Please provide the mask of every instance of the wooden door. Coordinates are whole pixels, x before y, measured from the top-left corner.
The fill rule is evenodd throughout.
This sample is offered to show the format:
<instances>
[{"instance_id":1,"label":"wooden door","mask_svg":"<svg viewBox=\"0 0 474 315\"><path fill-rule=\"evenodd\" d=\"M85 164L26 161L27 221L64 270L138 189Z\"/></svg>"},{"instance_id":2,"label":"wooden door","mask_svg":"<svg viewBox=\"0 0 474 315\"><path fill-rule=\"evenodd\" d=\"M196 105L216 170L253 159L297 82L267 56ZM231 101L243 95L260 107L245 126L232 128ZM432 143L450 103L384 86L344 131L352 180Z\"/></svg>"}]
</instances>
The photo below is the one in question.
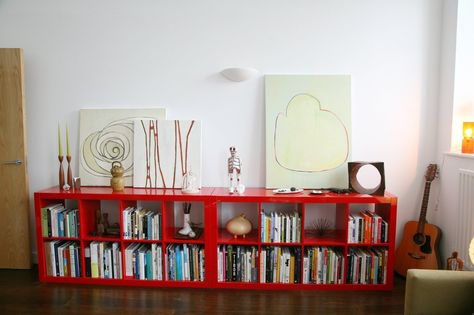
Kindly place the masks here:
<instances>
[{"instance_id":1,"label":"wooden door","mask_svg":"<svg viewBox=\"0 0 474 315\"><path fill-rule=\"evenodd\" d=\"M29 203L26 158L26 142L23 73L23 55L21 49L13 48L0 48L0 172L0 268L27 269L31 268L31 258L29 232Z\"/></svg>"}]
</instances>

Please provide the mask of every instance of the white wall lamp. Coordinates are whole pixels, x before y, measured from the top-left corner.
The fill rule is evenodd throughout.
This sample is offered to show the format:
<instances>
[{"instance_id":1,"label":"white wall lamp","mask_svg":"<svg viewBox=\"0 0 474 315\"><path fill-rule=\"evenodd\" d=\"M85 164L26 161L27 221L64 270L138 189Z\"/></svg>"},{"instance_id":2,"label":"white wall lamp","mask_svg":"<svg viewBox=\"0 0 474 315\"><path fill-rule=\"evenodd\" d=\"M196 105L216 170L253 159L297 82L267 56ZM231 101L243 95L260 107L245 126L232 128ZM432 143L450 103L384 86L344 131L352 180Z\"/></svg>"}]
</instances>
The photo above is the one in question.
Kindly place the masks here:
<instances>
[{"instance_id":1,"label":"white wall lamp","mask_svg":"<svg viewBox=\"0 0 474 315\"><path fill-rule=\"evenodd\" d=\"M237 82L245 81L250 79L254 77L258 74L258 70L257 70L253 68L239 68L235 67L237 68L227 68L221 71L221 74L229 80Z\"/></svg>"},{"instance_id":2,"label":"white wall lamp","mask_svg":"<svg viewBox=\"0 0 474 315\"><path fill-rule=\"evenodd\" d=\"M471 260L471 264L474 265L474 237L473 237L470 243L469 250L468 249L469 253L470 259Z\"/></svg>"}]
</instances>

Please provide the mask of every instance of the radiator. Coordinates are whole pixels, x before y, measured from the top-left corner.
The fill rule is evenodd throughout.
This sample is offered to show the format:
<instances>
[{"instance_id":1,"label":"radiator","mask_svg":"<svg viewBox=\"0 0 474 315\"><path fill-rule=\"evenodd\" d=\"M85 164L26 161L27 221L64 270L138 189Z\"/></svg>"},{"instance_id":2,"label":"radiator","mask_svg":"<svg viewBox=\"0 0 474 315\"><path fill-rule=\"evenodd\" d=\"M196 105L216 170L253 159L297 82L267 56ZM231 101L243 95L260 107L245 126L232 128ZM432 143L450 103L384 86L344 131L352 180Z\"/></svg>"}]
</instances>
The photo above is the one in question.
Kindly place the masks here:
<instances>
[{"instance_id":1,"label":"radiator","mask_svg":"<svg viewBox=\"0 0 474 315\"><path fill-rule=\"evenodd\" d=\"M473 270L474 266L469 257L469 245L471 240L474 236L474 171L463 169L459 169L459 176L458 221L458 228L455 248L458 249L459 256L465 261L465 269Z\"/></svg>"}]
</instances>

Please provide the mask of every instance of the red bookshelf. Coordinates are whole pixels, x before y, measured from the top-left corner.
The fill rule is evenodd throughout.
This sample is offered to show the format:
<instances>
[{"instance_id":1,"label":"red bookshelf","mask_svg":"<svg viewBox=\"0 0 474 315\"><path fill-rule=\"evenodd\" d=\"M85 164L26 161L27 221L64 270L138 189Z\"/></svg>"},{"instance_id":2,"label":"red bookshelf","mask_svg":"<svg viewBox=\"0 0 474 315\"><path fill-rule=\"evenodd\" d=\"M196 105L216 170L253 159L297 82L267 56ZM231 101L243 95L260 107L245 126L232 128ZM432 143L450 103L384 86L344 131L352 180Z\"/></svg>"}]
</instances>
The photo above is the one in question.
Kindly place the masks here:
<instances>
[{"instance_id":1,"label":"red bookshelf","mask_svg":"<svg viewBox=\"0 0 474 315\"><path fill-rule=\"evenodd\" d=\"M391 290L393 286L393 271L397 209L397 197L388 193L382 196L328 193L313 196L308 190L297 194L275 194L270 190L262 188L248 188L244 194L229 194L226 188L205 187L198 194L182 194L180 190L126 188L123 192L115 193L108 187L84 187L79 191L61 191L56 187L34 193L40 282L173 287L230 288L241 289L314 289L349 290ZM108 244L117 243L122 274L121 279L86 276L86 250L93 242ZM129 207L143 207L161 215L161 234L159 239L125 239L123 212ZM362 210L372 211L388 223L388 242L350 242L348 216ZM127 247L136 243L146 250L154 246L161 254L159 271L145 271L149 274L161 273L160 279L140 279L125 275ZM59 203L68 209L78 209L78 225L79 233L78 237L52 236L43 231L44 208ZM74 276L70 276L70 253L65 249L63 265L66 274L59 277L51 264L51 252L54 242L61 244L67 243L78 247L75 252L75 264L81 271ZM175 234L182 225L182 202L192 203L191 222L198 223L203 233L194 239L182 239ZM252 224L253 230L244 238L235 238L224 229L227 220L243 212ZM98 209L107 212L112 221L120 225L120 236L96 235L96 214ZM262 239L270 229L262 229L267 221L276 216L282 218L281 232L298 238L276 240ZM188 277L204 277L199 281L173 279L168 276L175 263L182 267L178 255L194 266L188 269ZM231 265L221 262L226 257L231 257L235 269L235 259L230 255L237 249L243 259L249 258L248 264L242 260L241 273L227 269ZM331 225L323 236L316 233L314 223L323 218ZM361 264L348 256L361 254L366 264ZM136 264L134 269L147 268ZM153 256L154 262L158 263L158 256ZM320 265L321 270L311 273ZM363 268L368 271L364 273L357 269ZM244 282L244 272L248 277ZM283 225L289 230L284 232Z\"/></svg>"}]
</instances>

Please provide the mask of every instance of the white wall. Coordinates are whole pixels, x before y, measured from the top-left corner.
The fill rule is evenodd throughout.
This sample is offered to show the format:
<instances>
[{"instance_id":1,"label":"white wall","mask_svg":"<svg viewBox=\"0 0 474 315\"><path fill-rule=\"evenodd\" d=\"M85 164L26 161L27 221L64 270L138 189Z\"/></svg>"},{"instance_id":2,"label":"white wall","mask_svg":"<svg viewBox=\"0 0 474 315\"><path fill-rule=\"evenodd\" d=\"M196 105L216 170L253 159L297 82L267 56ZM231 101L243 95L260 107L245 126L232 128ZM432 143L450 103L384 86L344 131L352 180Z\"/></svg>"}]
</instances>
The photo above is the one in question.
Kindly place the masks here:
<instances>
[{"instance_id":1,"label":"white wall","mask_svg":"<svg viewBox=\"0 0 474 315\"><path fill-rule=\"evenodd\" d=\"M203 123L203 184L207 186L222 186L226 184L225 163L230 145L235 145L244 163L243 180L247 186L264 186L264 74L351 74L353 83L352 110L353 160L379 160L385 162L387 189L399 197L399 233L404 222L417 217L421 198L425 167L436 158L436 137L442 0L368 0L228 1L86 0L1 0L0 5L0 47L24 47L25 57L27 113L30 188L31 192L56 184L57 174L56 142L57 122L68 123L74 152L78 151L78 110L87 107L139 107L162 106L167 108L169 118L200 118ZM258 69L261 74L257 79L241 83L229 82L217 73L227 66L250 66Z\"/></svg>"}]
</instances>

